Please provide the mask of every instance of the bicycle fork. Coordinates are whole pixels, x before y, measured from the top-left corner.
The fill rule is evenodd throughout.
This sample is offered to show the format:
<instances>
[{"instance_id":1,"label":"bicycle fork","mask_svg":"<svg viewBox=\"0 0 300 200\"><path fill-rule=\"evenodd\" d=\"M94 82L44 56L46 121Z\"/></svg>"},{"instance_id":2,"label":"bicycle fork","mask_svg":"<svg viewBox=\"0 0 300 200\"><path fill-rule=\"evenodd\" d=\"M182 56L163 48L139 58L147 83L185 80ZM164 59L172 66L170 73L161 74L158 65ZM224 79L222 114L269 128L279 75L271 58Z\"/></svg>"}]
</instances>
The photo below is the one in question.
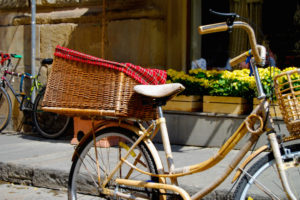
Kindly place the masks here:
<instances>
[{"instance_id":1,"label":"bicycle fork","mask_svg":"<svg viewBox=\"0 0 300 200\"><path fill-rule=\"evenodd\" d=\"M292 192L289 185L285 171L285 167L281 157L280 148L278 143L277 138L275 133L271 133L267 135L270 142L272 148L273 154L275 159L278 172L283 188L288 198L292 200L296 200L297 199Z\"/></svg>"}]
</instances>

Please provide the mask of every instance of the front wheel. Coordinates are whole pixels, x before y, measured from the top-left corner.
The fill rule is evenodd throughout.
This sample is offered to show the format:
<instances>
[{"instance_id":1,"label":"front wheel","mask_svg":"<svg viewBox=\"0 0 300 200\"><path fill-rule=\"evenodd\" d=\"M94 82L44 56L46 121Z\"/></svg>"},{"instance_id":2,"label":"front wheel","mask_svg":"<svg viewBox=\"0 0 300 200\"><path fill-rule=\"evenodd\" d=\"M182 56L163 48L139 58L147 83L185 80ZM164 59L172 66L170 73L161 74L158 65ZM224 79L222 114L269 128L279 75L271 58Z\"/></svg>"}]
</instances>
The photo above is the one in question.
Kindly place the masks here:
<instances>
[{"instance_id":1,"label":"front wheel","mask_svg":"<svg viewBox=\"0 0 300 200\"><path fill-rule=\"evenodd\" d=\"M235 200L266 199L288 199L286 196L280 181L279 176L274 157L272 152L270 152L255 163L246 173L242 178L239 183L236 189L235 194ZM297 199L300 199L300 144L296 144L285 147L291 150L291 154L282 154L282 158L284 162L287 177L290 187Z\"/></svg>"},{"instance_id":2,"label":"front wheel","mask_svg":"<svg viewBox=\"0 0 300 200\"><path fill-rule=\"evenodd\" d=\"M11 117L12 109L11 99L6 91L3 87L0 87L0 132L5 129L8 124Z\"/></svg>"},{"instance_id":3,"label":"front wheel","mask_svg":"<svg viewBox=\"0 0 300 200\"><path fill-rule=\"evenodd\" d=\"M92 136L86 140L82 145L77 148L69 176L68 193L69 200L84 199L102 199L103 197L109 199L123 199L117 194L121 194L128 197L141 197L147 199L158 199L158 194L156 190L117 185L115 181L118 178L157 182L158 178L142 174L123 163L115 172L105 187L101 187L104 181L112 172L137 139L137 135L130 131L120 128L107 128L107 129L97 132L94 140ZM154 163L153 157L144 142L140 142L137 147L130 152L129 156L126 160L133 165L142 170L152 173L157 173L156 165Z\"/></svg>"},{"instance_id":4,"label":"front wheel","mask_svg":"<svg viewBox=\"0 0 300 200\"><path fill-rule=\"evenodd\" d=\"M57 138L64 134L67 129L70 122L70 117L64 115L60 115L55 113L48 112L44 112L42 109L42 103L44 95L45 89L44 87L39 93L36 98L33 107L33 117L32 115L34 125L37 130L37 132L41 135L46 138L52 139Z\"/></svg>"}]
</instances>

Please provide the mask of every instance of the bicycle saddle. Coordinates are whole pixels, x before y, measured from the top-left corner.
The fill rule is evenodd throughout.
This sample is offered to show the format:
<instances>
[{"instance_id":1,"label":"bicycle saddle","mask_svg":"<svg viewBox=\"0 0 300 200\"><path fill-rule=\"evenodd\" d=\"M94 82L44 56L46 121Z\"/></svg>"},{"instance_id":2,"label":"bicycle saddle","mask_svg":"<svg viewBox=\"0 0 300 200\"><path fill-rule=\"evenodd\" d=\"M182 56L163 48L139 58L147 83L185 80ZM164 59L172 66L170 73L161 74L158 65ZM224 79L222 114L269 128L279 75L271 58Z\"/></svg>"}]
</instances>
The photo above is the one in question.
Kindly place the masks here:
<instances>
[{"instance_id":1,"label":"bicycle saddle","mask_svg":"<svg viewBox=\"0 0 300 200\"><path fill-rule=\"evenodd\" d=\"M154 85L137 85L134 87L134 91L137 93L148 97L157 98L171 97L179 93L185 89L185 88L182 84L178 83L170 83L172 84Z\"/></svg>"},{"instance_id":2,"label":"bicycle saddle","mask_svg":"<svg viewBox=\"0 0 300 200\"><path fill-rule=\"evenodd\" d=\"M53 59L51 58L47 58L42 60L42 65L49 65L53 63Z\"/></svg>"}]
</instances>

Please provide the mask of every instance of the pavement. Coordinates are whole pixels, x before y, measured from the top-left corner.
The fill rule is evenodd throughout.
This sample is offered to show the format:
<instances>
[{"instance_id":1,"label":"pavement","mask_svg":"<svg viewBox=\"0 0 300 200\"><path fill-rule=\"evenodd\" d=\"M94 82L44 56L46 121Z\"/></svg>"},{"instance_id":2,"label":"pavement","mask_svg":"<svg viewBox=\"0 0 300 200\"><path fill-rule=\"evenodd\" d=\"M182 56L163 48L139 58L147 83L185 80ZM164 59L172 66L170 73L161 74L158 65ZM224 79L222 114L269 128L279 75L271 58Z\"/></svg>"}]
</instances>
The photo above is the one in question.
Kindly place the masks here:
<instances>
[{"instance_id":1,"label":"pavement","mask_svg":"<svg viewBox=\"0 0 300 200\"><path fill-rule=\"evenodd\" d=\"M37 187L24 185L20 185L11 183L0 182L0 200L66 200L67 195L67 191L66 190L62 190L43 188Z\"/></svg>"},{"instance_id":2,"label":"pavement","mask_svg":"<svg viewBox=\"0 0 300 200\"><path fill-rule=\"evenodd\" d=\"M0 180L13 184L21 184L23 187L28 186L40 189L51 189L57 191L66 191L67 184L69 171L72 163L71 159L75 146L70 144L70 138L57 140L54 140L42 138L35 134L29 133L7 132L5 133L0 133ZM179 183L188 193L192 194L198 191L209 183L214 181L224 170L238 151L232 150L226 158L213 168L208 170L204 173L200 173L179 178ZM218 148L204 148L192 146L186 146L172 145L172 149L174 154L175 164L178 167L194 164L206 160L217 153ZM231 181L233 174L223 182L219 187L206 197L206 199L227 199L225 196L233 193ZM46 192L41 195L35 199L56 199L54 197L50 198L49 195L53 192ZM159 153L162 159L164 158L164 152L161 144L155 144L159 150ZM59 199L67 199L66 192L60 193ZM9 199L19 199L14 197ZM0 188L1 193L5 194ZM18 189L14 193L18 193ZM20 195L23 193L20 190Z\"/></svg>"}]
</instances>

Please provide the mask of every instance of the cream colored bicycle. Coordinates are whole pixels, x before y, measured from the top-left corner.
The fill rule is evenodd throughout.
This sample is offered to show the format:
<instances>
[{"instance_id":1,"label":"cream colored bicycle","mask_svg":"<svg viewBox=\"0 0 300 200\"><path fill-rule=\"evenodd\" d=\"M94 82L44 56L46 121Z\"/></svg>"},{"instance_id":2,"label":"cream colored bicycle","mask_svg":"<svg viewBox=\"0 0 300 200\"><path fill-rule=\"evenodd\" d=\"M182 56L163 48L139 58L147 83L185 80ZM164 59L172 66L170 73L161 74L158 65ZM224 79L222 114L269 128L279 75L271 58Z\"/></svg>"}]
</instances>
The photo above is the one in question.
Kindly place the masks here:
<instances>
[{"instance_id":1,"label":"cream colored bicycle","mask_svg":"<svg viewBox=\"0 0 300 200\"><path fill-rule=\"evenodd\" d=\"M243 61L249 56L253 56L250 61L254 72L260 104L257 106L219 150L215 156L203 162L189 166L177 168L174 161L166 125L166 120L163 115L162 106L172 97L180 92L185 88L180 84L150 85L135 85L135 92L145 96L153 98L158 111L158 118L149 123L127 119L107 119L101 123L95 124L91 132L83 137L75 151L69 178L69 199L98 199L103 198L114 199L201 199L216 188L236 169L233 182L238 181L234 194L234 199L300 199L300 125L299 118L300 112L299 103L300 89L299 70L284 73L275 78L276 89L278 100L281 106L285 121L290 132L290 137L281 137L275 132L273 122L269 112L269 103L264 93L257 66L264 66L266 54L265 46L257 45L253 29L247 23L240 21L235 21L237 15L233 13L219 14L227 18L226 22L208 25L199 27L200 34L205 34L224 31L239 28L247 32L251 46L250 50L231 60L232 66ZM213 167L227 156L230 151L246 136L249 138L245 144L219 178L195 194L188 194L178 183L177 179L183 176L190 175L200 172L204 173L208 169ZM160 129L167 166L163 165L157 149L151 141ZM246 155L262 134L267 134L269 144L259 148L246 158ZM104 140L111 140L115 143L109 147L100 145ZM252 161L258 157L262 157L252 164ZM269 152L262 156L262 152Z\"/></svg>"}]
</instances>

